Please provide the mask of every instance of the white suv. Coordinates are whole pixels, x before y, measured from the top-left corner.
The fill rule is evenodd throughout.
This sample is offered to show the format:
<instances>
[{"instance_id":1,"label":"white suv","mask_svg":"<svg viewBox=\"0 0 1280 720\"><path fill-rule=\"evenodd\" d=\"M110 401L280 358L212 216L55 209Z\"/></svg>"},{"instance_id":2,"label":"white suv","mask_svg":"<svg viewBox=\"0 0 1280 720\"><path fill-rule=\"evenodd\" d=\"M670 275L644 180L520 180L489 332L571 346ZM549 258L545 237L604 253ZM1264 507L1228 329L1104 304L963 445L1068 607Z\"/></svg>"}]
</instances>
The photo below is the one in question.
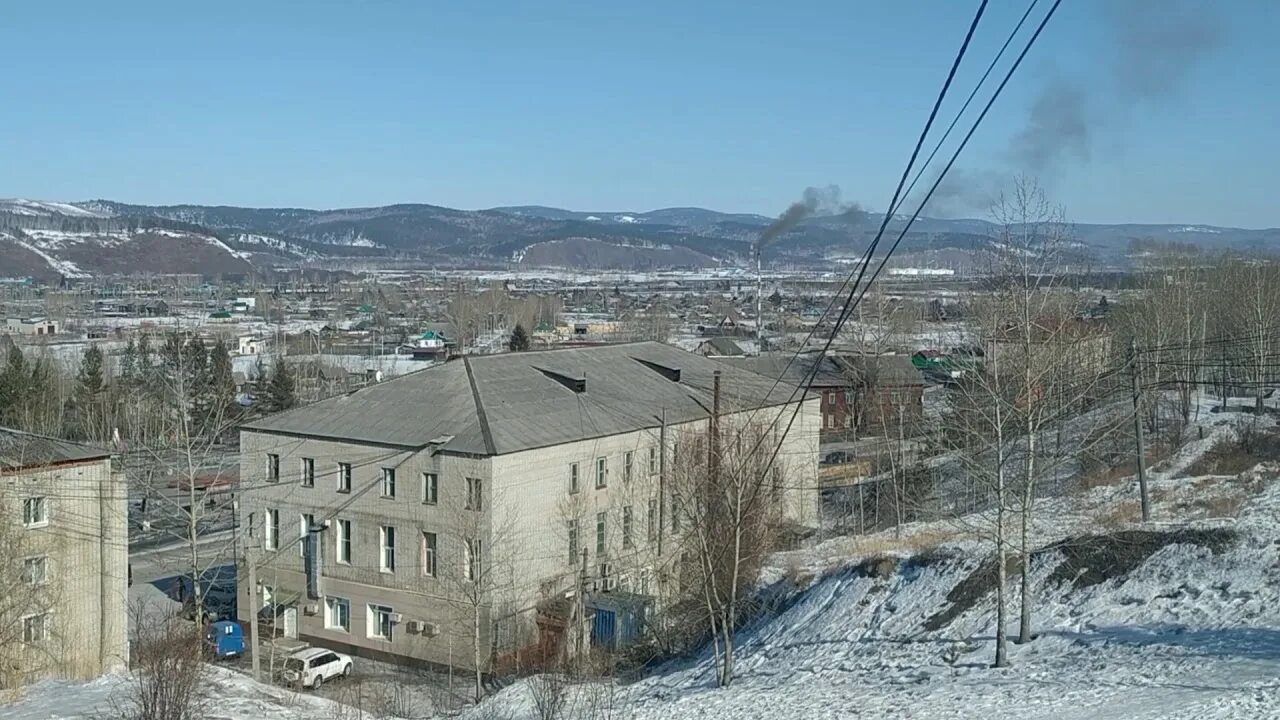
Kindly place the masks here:
<instances>
[{"instance_id":1,"label":"white suv","mask_svg":"<svg viewBox=\"0 0 1280 720\"><path fill-rule=\"evenodd\" d=\"M308 648L294 653L285 660L283 678L287 684L317 689L326 681L339 677L348 677L352 669L352 660L350 656L321 648Z\"/></svg>"}]
</instances>

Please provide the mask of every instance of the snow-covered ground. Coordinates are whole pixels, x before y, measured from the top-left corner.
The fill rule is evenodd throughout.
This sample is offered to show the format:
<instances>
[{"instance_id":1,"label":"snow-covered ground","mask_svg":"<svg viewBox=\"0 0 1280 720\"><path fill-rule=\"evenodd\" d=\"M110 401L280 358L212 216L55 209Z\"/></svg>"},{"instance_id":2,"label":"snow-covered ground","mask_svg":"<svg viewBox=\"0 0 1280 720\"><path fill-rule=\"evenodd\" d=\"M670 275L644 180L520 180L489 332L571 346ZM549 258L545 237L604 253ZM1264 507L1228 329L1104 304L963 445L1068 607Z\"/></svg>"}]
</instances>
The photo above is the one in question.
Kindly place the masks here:
<instances>
[{"instance_id":1,"label":"snow-covered ground","mask_svg":"<svg viewBox=\"0 0 1280 720\"><path fill-rule=\"evenodd\" d=\"M1280 468L1264 464L1237 476L1186 476L1186 471L1220 439L1234 433L1240 414L1200 414L1206 437L1193 441L1150 474L1155 520L1145 526L1116 508L1137 509L1132 478L1079 495L1044 501L1036 531L1039 546L1072 538L1033 561L1036 639L1028 645L1010 644L1012 667L993 670L994 594L964 600L963 583L982 567L986 552L966 531L981 521L922 523L872 536L835 538L805 549L777 555L764 575L777 591L778 604L738 633L738 677L729 690L714 689L710 656L675 662L632 684L583 688L569 699L570 717L597 717L603 691L616 718L740 718L1053 718L1067 720L1280 718L1280 492ZM1136 529L1190 533L1139 548L1138 535L1117 535L1107 558L1137 552L1133 568L1102 570L1103 578L1089 578L1069 559L1082 535ZM515 684L489 701L500 714L514 718L537 718L532 680ZM1213 500L1227 496L1243 502L1238 516L1215 512ZM1017 633L1016 591L1009 629ZM867 560L894 557L883 566Z\"/></svg>"},{"instance_id":2,"label":"snow-covered ground","mask_svg":"<svg viewBox=\"0 0 1280 720\"><path fill-rule=\"evenodd\" d=\"M216 666L208 666L208 709L206 717L212 720L334 720L358 717L362 720L378 720L366 711L357 715L353 709L322 697L257 683L237 672ZM108 675L91 682L45 681L25 688L17 701L0 707L0 716L6 720L73 720L116 717L113 711L129 695L129 681L126 675Z\"/></svg>"}]
</instances>

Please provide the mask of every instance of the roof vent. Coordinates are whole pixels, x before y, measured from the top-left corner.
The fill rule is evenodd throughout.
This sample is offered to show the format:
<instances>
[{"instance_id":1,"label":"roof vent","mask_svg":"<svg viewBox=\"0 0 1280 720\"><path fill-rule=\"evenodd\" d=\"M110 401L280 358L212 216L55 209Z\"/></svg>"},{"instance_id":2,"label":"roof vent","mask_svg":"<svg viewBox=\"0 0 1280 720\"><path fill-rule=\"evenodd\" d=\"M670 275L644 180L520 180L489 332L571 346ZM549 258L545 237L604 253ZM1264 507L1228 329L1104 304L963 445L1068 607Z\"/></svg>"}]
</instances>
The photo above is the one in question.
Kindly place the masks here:
<instances>
[{"instance_id":1,"label":"roof vent","mask_svg":"<svg viewBox=\"0 0 1280 720\"><path fill-rule=\"evenodd\" d=\"M677 383L681 381L681 369L676 367L672 367L639 358L632 358L671 381Z\"/></svg>"},{"instance_id":2,"label":"roof vent","mask_svg":"<svg viewBox=\"0 0 1280 720\"><path fill-rule=\"evenodd\" d=\"M586 378L585 373L580 377L571 376L558 372L541 368L535 368L547 377L557 382L576 393L584 393L586 390Z\"/></svg>"}]
</instances>

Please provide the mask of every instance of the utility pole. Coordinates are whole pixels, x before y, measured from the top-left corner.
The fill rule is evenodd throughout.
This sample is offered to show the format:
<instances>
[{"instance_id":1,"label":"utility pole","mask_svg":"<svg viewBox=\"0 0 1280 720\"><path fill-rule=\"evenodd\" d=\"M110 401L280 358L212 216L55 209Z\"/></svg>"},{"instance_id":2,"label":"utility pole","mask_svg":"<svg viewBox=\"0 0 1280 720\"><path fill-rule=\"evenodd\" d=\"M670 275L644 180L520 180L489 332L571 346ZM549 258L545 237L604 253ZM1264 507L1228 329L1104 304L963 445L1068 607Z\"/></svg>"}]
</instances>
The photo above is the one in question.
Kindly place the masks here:
<instances>
[{"instance_id":1,"label":"utility pole","mask_svg":"<svg viewBox=\"0 0 1280 720\"><path fill-rule=\"evenodd\" d=\"M665 526L665 490L667 431L665 407L661 410L659 441L659 458L657 540L657 555L661 564L663 546L663 538Z\"/></svg>"},{"instance_id":2,"label":"utility pole","mask_svg":"<svg viewBox=\"0 0 1280 720\"><path fill-rule=\"evenodd\" d=\"M1144 433L1141 414L1141 398L1138 359L1139 355L1136 340L1130 339L1129 355L1134 413L1134 423L1136 446L1136 457L1137 475L1139 484L1142 520L1146 522L1150 521L1150 507L1145 468L1145 448Z\"/></svg>"},{"instance_id":3,"label":"utility pole","mask_svg":"<svg viewBox=\"0 0 1280 720\"><path fill-rule=\"evenodd\" d=\"M717 369L713 374L713 399L712 414L710 420L710 428L708 448L708 462L709 476L713 484L717 481L719 472L720 438L720 411L721 389L721 371Z\"/></svg>"},{"instance_id":4,"label":"utility pole","mask_svg":"<svg viewBox=\"0 0 1280 720\"><path fill-rule=\"evenodd\" d=\"M255 682L260 682L259 631L259 604L258 600L260 596L257 581L257 573L256 560L250 552L250 548L246 542L245 553L245 558L248 571L248 577L250 637L250 653L252 664L252 675Z\"/></svg>"}]
</instances>

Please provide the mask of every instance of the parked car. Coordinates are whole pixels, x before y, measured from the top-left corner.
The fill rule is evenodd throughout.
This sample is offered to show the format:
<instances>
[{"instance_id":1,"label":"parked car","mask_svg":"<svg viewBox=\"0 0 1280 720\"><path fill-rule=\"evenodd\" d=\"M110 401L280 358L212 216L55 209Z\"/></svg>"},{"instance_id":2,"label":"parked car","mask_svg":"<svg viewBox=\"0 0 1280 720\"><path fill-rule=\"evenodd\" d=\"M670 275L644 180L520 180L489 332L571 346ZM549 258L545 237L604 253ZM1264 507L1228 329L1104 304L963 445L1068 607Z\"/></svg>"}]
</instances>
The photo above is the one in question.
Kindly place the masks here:
<instances>
[{"instance_id":1,"label":"parked car","mask_svg":"<svg viewBox=\"0 0 1280 720\"><path fill-rule=\"evenodd\" d=\"M854 461L854 453L848 451L838 450L827 453L820 461L820 465L830 465L845 464Z\"/></svg>"},{"instance_id":2,"label":"parked car","mask_svg":"<svg viewBox=\"0 0 1280 720\"><path fill-rule=\"evenodd\" d=\"M321 648L308 648L294 653L285 660L282 679L288 684L317 690L325 681L350 675L352 668L352 660L350 656Z\"/></svg>"}]
</instances>

